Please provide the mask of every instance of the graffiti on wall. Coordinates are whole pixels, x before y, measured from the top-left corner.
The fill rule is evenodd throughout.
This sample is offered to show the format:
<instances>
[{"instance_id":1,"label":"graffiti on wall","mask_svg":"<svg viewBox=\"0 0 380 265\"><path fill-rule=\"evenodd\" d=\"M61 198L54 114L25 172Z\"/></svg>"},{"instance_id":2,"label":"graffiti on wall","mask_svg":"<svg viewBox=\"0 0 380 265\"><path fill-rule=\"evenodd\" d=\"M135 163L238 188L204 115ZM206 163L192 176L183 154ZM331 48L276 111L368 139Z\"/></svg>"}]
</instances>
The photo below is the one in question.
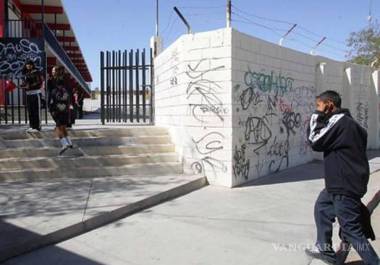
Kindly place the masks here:
<instances>
[{"instance_id":1,"label":"graffiti on wall","mask_svg":"<svg viewBox=\"0 0 380 265\"><path fill-rule=\"evenodd\" d=\"M368 100L366 103L362 102L357 102L356 105L356 119L359 124L366 129L368 129L368 117L369 107Z\"/></svg>"},{"instance_id":2,"label":"graffiti on wall","mask_svg":"<svg viewBox=\"0 0 380 265\"><path fill-rule=\"evenodd\" d=\"M208 123L209 119L209 114L214 115L221 121L224 121L223 116L226 112L226 109L222 101L219 96L219 92L223 89L220 85L213 81L207 79L207 73L215 71L224 68L224 66L218 66L210 69L204 70L199 70L199 69L203 61L204 63L206 59L202 59L194 66L189 64L186 73L190 80L186 90L187 97L192 116L197 120L202 123Z\"/></svg>"},{"instance_id":3,"label":"graffiti on wall","mask_svg":"<svg viewBox=\"0 0 380 265\"><path fill-rule=\"evenodd\" d=\"M273 93L283 95L289 91L293 86L294 79L290 77L282 75L282 73L276 73L273 71L269 74L262 72L255 72L250 69L244 74L244 80L245 84L249 87L256 86L260 91L268 93Z\"/></svg>"},{"instance_id":4,"label":"graffiti on wall","mask_svg":"<svg viewBox=\"0 0 380 265\"><path fill-rule=\"evenodd\" d=\"M227 171L227 167L223 161L217 158L218 153L224 150L224 136L221 132L215 131L210 131L207 126L215 125L215 123L224 123L224 116L228 111L220 97L223 87L208 78L208 74L223 68L225 67L222 65L211 68L205 68L203 71L202 64L208 62L205 58L194 64L187 64L186 75L189 79L189 82L186 91L189 109L192 116L198 123L199 127L204 128L204 132L201 137L192 139L193 144L197 154L198 160L191 165L192 169L197 173L201 173L210 177L210 173L214 177L216 176L218 171L225 172ZM210 116L215 118L211 120Z\"/></svg>"},{"instance_id":5,"label":"graffiti on wall","mask_svg":"<svg viewBox=\"0 0 380 265\"><path fill-rule=\"evenodd\" d=\"M45 64L45 59L44 44L43 40L39 39L10 38L6 38L8 39L0 40L0 76L5 76L8 78L19 78L23 76L22 71L26 62L30 60L34 62L38 70L43 71Z\"/></svg>"},{"instance_id":6,"label":"graffiti on wall","mask_svg":"<svg viewBox=\"0 0 380 265\"><path fill-rule=\"evenodd\" d=\"M290 166L291 162L290 152L296 152L301 156L312 153L307 143L306 132L310 116L314 110L314 100L316 93L314 86L306 86L302 85L298 86L296 80L289 75L280 72L272 71L253 71L249 68L244 74L242 80L243 85L239 84L234 87L233 92L233 98L239 120L234 125L235 128L242 128L238 136L238 143L235 147L233 166L233 171L236 179L245 180L256 176L260 176L279 171Z\"/></svg>"},{"instance_id":7,"label":"graffiti on wall","mask_svg":"<svg viewBox=\"0 0 380 265\"><path fill-rule=\"evenodd\" d=\"M179 61L179 55L177 49L176 49L172 51L171 57L170 59L173 63L172 71L170 79L170 83L171 87L178 85L178 75L179 69L178 65Z\"/></svg>"},{"instance_id":8,"label":"graffiti on wall","mask_svg":"<svg viewBox=\"0 0 380 265\"><path fill-rule=\"evenodd\" d=\"M197 173L202 173L206 174L207 170L211 170L215 176L218 170L225 172L227 169L224 163L220 160L213 157L219 150L223 150L223 141L225 137L219 132L209 132L199 139L198 140L192 139L197 152L202 158L198 161L194 162L192 165L193 170Z\"/></svg>"},{"instance_id":9,"label":"graffiti on wall","mask_svg":"<svg viewBox=\"0 0 380 265\"><path fill-rule=\"evenodd\" d=\"M235 146L235 150L233 158L234 161L233 168L234 175L242 179L243 179L247 180L249 176L250 160L246 158L246 146L244 143L240 148L239 150L237 146Z\"/></svg>"}]
</instances>

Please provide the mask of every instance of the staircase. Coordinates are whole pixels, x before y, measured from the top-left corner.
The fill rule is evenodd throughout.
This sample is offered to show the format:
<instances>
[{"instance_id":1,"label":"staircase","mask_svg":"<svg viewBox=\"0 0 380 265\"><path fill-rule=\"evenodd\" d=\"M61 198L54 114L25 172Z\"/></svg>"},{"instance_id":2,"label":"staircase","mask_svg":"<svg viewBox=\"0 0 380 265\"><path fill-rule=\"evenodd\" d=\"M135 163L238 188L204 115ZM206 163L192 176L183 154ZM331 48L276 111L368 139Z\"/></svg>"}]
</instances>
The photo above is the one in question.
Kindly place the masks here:
<instances>
[{"instance_id":1,"label":"staircase","mask_svg":"<svg viewBox=\"0 0 380 265\"><path fill-rule=\"evenodd\" d=\"M208 182L204 176L183 174L183 168L167 130L157 127L135 127L104 129L79 129L68 131L73 143L76 148L66 151L63 157L58 156L61 147L59 142L54 136L52 129L37 133L29 134L20 128L0 130L0 204L2 208L2 217L0 221L0 232L4 240L0 240L0 262L45 246L52 245L77 236L162 203L176 198L206 186Z\"/></svg>"},{"instance_id":2,"label":"staircase","mask_svg":"<svg viewBox=\"0 0 380 265\"><path fill-rule=\"evenodd\" d=\"M152 175L157 176L182 174L183 170L174 146L166 129L154 127L135 127L122 129L78 130L68 131L75 148L72 150L68 150L63 157L59 157L58 153L61 147L59 142L51 131L29 134L20 130L0 133L0 181L18 181L22 180L35 181L56 178L92 178L99 177Z\"/></svg>"}]
</instances>

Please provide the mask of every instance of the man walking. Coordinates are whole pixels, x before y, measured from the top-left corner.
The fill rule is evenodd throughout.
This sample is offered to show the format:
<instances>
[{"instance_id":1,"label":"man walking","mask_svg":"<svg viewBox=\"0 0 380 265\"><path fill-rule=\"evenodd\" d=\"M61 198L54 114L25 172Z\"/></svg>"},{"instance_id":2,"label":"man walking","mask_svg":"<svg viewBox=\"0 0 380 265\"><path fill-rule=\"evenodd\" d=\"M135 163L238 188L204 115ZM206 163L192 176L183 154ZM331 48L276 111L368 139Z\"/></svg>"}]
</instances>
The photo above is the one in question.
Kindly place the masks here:
<instances>
[{"instance_id":1,"label":"man walking","mask_svg":"<svg viewBox=\"0 0 380 265\"><path fill-rule=\"evenodd\" d=\"M26 95L26 100L30 127L26 132L36 132L41 130L41 90L43 79L41 73L36 69L33 61L29 61L25 63L24 74L24 81L21 87L25 89Z\"/></svg>"},{"instance_id":2,"label":"man walking","mask_svg":"<svg viewBox=\"0 0 380 265\"><path fill-rule=\"evenodd\" d=\"M341 108L341 97L337 92L329 90L319 95L316 100L317 111L311 117L308 135L308 140L313 150L319 152L324 152L325 188L320 194L315 204L314 214L317 231L316 249L306 249L306 254L314 258L318 258L330 264L336 264L337 257L332 245L332 238L333 222L337 219L341 230L340 237L346 242L350 242L360 256L367 265L380 265L379 258L367 238L374 238L374 234L370 224L368 209L362 204L361 199L367 191L367 186L369 178L369 166L366 153L367 143L367 132L353 119L348 110Z\"/></svg>"}]
</instances>

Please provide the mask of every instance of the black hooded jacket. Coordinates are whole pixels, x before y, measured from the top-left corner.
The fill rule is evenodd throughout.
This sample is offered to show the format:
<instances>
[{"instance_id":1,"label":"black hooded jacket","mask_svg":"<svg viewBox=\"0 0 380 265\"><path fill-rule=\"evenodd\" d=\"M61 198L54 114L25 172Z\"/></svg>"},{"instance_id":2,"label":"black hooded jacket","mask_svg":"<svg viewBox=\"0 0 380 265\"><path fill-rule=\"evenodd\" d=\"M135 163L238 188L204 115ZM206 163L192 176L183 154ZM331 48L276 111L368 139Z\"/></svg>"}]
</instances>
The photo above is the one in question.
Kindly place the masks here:
<instances>
[{"instance_id":1,"label":"black hooded jacket","mask_svg":"<svg viewBox=\"0 0 380 265\"><path fill-rule=\"evenodd\" d=\"M324 153L325 184L328 192L335 194L340 194L359 198L363 197L367 190L367 186L369 179L369 165L366 153L367 145L367 131L357 123L352 117L348 109L340 109L328 117L325 117L321 114L313 114L310 121L308 135L308 140L313 150Z\"/></svg>"}]
</instances>

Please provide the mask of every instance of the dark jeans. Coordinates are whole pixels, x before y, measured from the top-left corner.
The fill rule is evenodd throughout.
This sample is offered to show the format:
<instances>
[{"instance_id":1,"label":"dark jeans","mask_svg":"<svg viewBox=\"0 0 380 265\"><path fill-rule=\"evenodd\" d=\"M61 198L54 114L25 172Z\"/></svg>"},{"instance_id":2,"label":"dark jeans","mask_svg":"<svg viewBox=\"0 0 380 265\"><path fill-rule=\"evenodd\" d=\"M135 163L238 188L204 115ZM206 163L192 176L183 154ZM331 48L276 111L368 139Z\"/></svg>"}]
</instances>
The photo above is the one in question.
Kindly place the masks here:
<instances>
[{"instance_id":1,"label":"dark jeans","mask_svg":"<svg viewBox=\"0 0 380 265\"><path fill-rule=\"evenodd\" d=\"M40 117L41 113L41 94L37 94L33 95L27 95L27 104L28 114L30 126L31 128L39 130L41 126L41 121Z\"/></svg>"},{"instance_id":2,"label":"dark jeans","mask_svg":"<svg viewBox=\"0 0 380 265\"><path fill-rule=\"evenodd\" d=\"M332 238L333 224L337 218L342 232L341 235L344 239L350 243L358 253L366 265L379 265L379 259L376 253L364 234L361 222L361 200L355 198L343 195L331 194L324 189L320 193L315 205L314 213L317 230L317 241L316 245L322 250L328 250L332 248Z\"/></svg>"}]
</instances>

